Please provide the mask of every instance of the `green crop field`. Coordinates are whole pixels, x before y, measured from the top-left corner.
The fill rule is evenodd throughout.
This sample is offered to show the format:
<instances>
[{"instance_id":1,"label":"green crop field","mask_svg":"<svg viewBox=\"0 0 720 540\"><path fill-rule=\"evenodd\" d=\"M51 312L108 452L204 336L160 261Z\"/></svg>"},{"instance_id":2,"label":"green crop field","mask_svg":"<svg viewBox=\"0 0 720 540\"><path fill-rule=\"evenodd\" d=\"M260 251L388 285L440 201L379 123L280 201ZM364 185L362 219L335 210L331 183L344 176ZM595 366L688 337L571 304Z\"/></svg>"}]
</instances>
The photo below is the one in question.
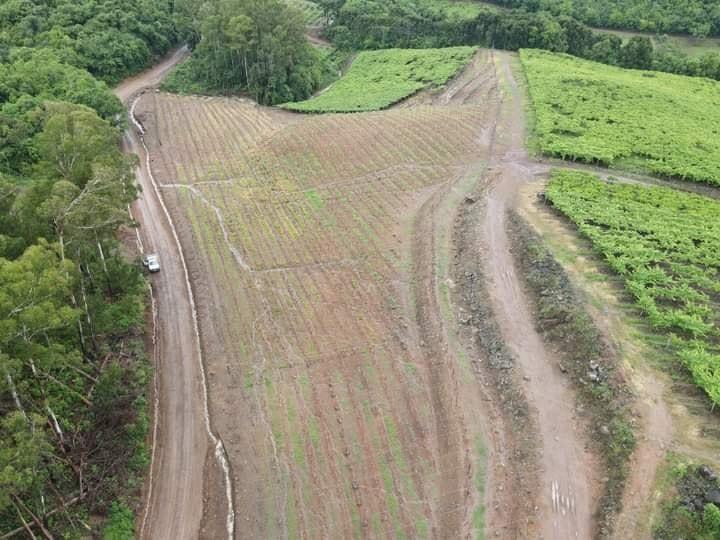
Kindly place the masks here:
<instances>
[{"instance_id":1,"label":"green crop field","mask_svg":"<svg viewBox=\"0 0 720 540\"><path fill-rule=\"evenodd\" d=\"M304 112L350 112L369 111L383 109L425 88L440 86L446 82L468 62L477 49L473 47L455 47L439 49L394 49L360 52L347 73L337 82L320 95L305 101L282 105L287 109Z\"/></svg>"},{"instance_id":2,"label":"green crop field","mask_svg":"<svg viewBox=\"0 0 720 540\"><path fill-rule=\"evenodd\" d=\"M555 207L572 220L606 260L613 270L621 275L628 290L655 330L668 337L696 382L716 404L720 403L720 219L720 201L663 187L653 187L605 182L590 174L572 171L554 171L545 195Z\"/></svg>"},{"instance_id":3,"label":"green crop field","mask_svg":"<svg viewBox=\"0 0 720 540\"><path fill-rule=\"evenodd\" d=\"M632 168L664 176L720 185L720 84L706 79L616 68L564 55L534 50L522 50L521 58L529 83L530 93L536 116L536 135L542 152L561 158Z\"/></svg>"}]
</instances>

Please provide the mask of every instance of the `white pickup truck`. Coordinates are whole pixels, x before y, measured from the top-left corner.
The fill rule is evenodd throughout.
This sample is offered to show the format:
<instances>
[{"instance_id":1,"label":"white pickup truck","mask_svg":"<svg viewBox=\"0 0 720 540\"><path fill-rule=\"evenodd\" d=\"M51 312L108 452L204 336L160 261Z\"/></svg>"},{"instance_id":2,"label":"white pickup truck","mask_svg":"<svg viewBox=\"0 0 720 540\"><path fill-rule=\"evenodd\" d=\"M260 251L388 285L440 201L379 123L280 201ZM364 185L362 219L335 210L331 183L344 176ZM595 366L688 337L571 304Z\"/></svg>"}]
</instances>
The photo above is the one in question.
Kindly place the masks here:
<instances>
[{"instance_id":1,"label":"white pickup truck","mask_svg":"<svg viewBox=\"0 0 720 540\"><path fill-rule=\"evenodd\" d=\"M147 254L142 258L143 265L147 268L149 272L154 273L159 272L160 268L159 255L154 253L152 254Z\"/></svg>"}]
</instances>

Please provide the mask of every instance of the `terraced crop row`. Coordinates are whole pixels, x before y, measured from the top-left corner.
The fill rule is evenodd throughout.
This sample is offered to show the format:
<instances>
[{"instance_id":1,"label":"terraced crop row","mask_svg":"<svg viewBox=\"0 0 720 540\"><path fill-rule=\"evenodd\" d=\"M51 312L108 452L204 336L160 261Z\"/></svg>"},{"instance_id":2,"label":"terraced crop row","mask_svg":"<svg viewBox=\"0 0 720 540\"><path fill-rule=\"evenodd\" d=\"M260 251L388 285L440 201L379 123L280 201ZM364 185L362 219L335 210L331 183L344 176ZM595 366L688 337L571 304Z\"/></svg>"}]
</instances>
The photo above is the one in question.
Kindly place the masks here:
<instances>
[{"instance_id":1,"label":"terraced crop row","mask_svg":"<svg viewBox=\"0 0 720 540\"><path fill-rule=\"evenodd\" d=\"M462 502L474 484L470 466L464 412L456 398L458 381L450 368L439 373L433 365L446 359L426 356L421 340L436 339L416 320L416 287L432 285L413 281L410 253L412 221L417 209L440 187L456 178L486 149L477 143L490 121L488 106L414 108L359 115L308 117L264 109L240 100L183 98L156 93L145 97L138 108L147 129L153 167L176 221L187 226L180 233L192 256L189 265L204 301L199 305L214 419L228 450L235 477L236 506L248 513L239 517L248 537L431 537L441 530L459 532L473 510Z\"/></svg>"},{"instance_id":2,"label":"terraced crop row","mask_svg":"<svg viewBox=\"0 0 720 540\"><path fill-rule=\"evenodd\" d=\"M720 220L720 203L712 199L667 188L608 183L586 173L566 171L555 171L545 194L553 205L571 219L604 257L612 269L623 277L627 289L652 326L658 333L668 336L697 383L715 403L720 403Z\"/></svg>"}]
</instances>

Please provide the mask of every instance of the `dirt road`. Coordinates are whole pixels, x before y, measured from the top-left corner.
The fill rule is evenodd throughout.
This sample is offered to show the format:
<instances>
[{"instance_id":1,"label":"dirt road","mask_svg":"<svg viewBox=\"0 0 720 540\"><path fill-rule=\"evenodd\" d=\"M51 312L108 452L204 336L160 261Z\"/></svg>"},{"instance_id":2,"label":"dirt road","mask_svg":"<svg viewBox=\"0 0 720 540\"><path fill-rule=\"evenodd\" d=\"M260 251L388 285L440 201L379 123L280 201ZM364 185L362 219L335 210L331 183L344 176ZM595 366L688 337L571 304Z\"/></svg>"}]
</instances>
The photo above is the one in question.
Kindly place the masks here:
<instances>
[{"instance_id":1,"label":"dirt road","mask_svg":"<svg viewBox=\"0 0 720 540\"><path fill-rule=\"evenodd\" d=\"M114 94L124 103L127 105L131 97L144 89L158 85L175 65L176 65L189 55L189 51L187 47L181 47L171 52L163 59L154 66L146 71L124 80L113 90Z\"/></svg>"},{"instance_id":2,"label":"dirt road","mask_svg":"<svg viewBox=\"0 0 720 540\"><path fill-rule=\"evenodd\" d=\"M115 89L115 94L130 107L131 125L123 140L124 151L136 154L141 159L136 175L143 192L132 208L132 214L140 224L139 234L140 246L147 253L160 253L162 271L151 278L154 309L154 355L156 374L155 418L151 469L147 486L146 509L140 519L138 534L140 538L167 539L198 538L203 517L203 495L205 463L214 463L207 455L209 450L214 451L222 469L224 448L211 432L207 412L207 400L194 301L181 248L172 223L149 170L141 129L132 115L133 96L144 89L158 84L171 68L185 57L187 50L182 48L175 51L150 70L125 81ZM231 506L227 519L228 536L232 536L233 515Z\"/></svg>"},{"instance_id":3,"label":"dirt road","mask_svg":"<svg viewBox=\"0 0 720 540\"><path fill-rule=\"evenodd\" d=\"M519 188L524 184L533 180L535 174L544 174L546 167L532 165L526 154L522 96L510 66L512 56L506 53L497 53L498 69L506 90L504 108L497 135L496 150L488 168L497 178L487 197L485 221L481 235L486 251L486 273L491 303L507 345L517 358L523 374L528 401L537 412L537 424L542 445L540 482L539 517L542 537L549 539L591 538L595 495L592 488L596 475L591 457L585 449L584 437L574 415L575 397L566 378L561 372L554 357L535 328L534 320L514 265L505 226L506 210L513 204Z\"/></svg>"}]
</instances>

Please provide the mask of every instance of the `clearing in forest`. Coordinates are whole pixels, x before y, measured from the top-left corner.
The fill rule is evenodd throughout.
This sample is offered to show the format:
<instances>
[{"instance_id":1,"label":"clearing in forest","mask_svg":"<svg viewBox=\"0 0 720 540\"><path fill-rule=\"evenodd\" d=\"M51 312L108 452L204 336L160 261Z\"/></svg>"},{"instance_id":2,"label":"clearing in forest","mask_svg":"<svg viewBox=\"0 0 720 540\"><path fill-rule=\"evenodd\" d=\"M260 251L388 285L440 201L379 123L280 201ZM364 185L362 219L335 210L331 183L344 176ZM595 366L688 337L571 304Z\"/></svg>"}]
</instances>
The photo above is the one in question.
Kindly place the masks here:
<instances>
[{"instance_id":1,"label":"clearing in forest","mask_svg":"<svg viewBox=\"0 0 720 540\"><path fill-rule=\"evenodd\" d=\"M146 129L152 167L186 249L189 268L196 291L214 427L224 442L231 465L240 536L252 538L438 537L464 537L483 527L482 519L473 524L472 516L482 505L475 482L480 395L470 369L454 357L444 337L443 321L436 306L425 305L435 295L432 258L417 273L418 253L432 255L436 200L487 156L496 107L491 96L467 105L407 108L352 115L302 116L237 99L184 97L149 92L135 110Z\"/></svg>"},{"instance_id":2,"label":"clearing in forest","mask_svg":"<svg viewBox=\"0 0 720 540\"><path fill-rule=\"evenodd\" d=\"M316 97L305 101L285 104L284 107L291 110L305 112L349 112L370 111L383 109L423 89L441 86L467 64L478 49L474 47L455 47L438 49L393 49L359 52L349 70L342 78Z\"/></svg>"},{"instance_id":3,"label":"clearing in forest","mask_svg":"<svg viewBox=\"0 0 720 540\"><path fill-rule=\"evenodd\" d=\"M625 286L654 329L668 340L692 375L695 381L716 404L720 403L720 304L717 299L720 291L720 203L716 200L667 188L605 182L587 173L557 170L554 174L545 194L555 207L571 219L605 259L613 270L622 276Z\"/></svg>"},{"instance_id":4,"label":"clearing in forest","mask_svg":"<svg viewBox=\"0 0 720 540\"><path fill-rule=\"evenodd\" d=\"M706 79L651 72L622 69L579 59L566 55L536 50L522 50L521 55L536 116L536 136L540 149L547 154L562 158L644 170L660 175L720 185L720 83Z\"/></svg>"}]
</instances>

